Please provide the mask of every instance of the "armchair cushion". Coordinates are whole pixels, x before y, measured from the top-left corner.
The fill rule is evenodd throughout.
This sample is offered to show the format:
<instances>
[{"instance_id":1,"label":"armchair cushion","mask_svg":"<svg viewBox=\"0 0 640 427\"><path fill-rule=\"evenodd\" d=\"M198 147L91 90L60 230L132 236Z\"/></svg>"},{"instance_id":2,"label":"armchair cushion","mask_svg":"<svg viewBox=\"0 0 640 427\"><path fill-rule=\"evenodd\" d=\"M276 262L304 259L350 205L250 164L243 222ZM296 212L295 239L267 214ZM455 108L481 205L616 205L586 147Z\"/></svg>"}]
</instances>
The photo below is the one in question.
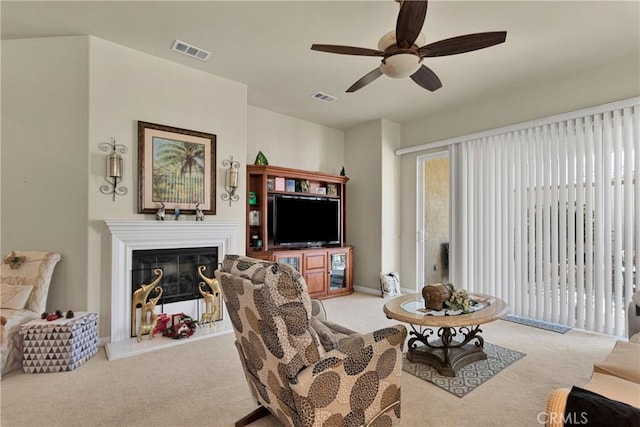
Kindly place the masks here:
<instances>
[{"instance_id":1,"label":"armchair cushion","mask_svg":"<svg viewBox=\"0 0 640 427\"><path fill-rule=\"evenodd\" d=\"M335 349L327 353L317 363L302 370L298 375L297 382L291 386L300 418L308 425L362 425L380 415L380 425L392 425L400 416L400 389L398 381L402 371L402 346L407 334L405 326L397 325L347 340Z\"/></svg>"},{"instance_id":2,"label":"armchair cushion","mask_svg":"<svg viewBox=\"0 0 640 427\"><path fill-rule=\"evenodd\" d=\"M287 265L261 261L245 257L236 257L226 256L221 270L217 273L231 320L236 331L241 331L243 336L239 341L244 352L251 360L253 355L264 354L266 349L279 363L272 367L274 372L283 373L290 381L303 368L316 362L324 352L317 334L310 325L311 311L311 302L306 286L299 273ZM256 364L256 372L262 369ZM268 348L263 348L260 341Z\"/></svg>"},{"instance_id":3,"label":"armchair cushion","mask_svg":"<svg viewBox=\"0 0 640 427\"><path fill-rule=\"evenodd\" d=\"M328 326L327 326L320 320L315 317L311 317L310 324L315 331L318 335L321 343L325 351L330 351L338 346L338 342L335 335Z\"/></svg>"},{"instance_id":4,"label":"armchair cushion","mask_svg":"<svg viewBox=\"0 0 640 427\"><path fill-rule=\"evenodd\" d=\"M337 347L346 341L359 335L358 333L342 326L327 320L326 311L320 299L312 299L312 316L310 322L311 326L316 332L325 351L330 351Z\"/></svg>"}]
</instances>

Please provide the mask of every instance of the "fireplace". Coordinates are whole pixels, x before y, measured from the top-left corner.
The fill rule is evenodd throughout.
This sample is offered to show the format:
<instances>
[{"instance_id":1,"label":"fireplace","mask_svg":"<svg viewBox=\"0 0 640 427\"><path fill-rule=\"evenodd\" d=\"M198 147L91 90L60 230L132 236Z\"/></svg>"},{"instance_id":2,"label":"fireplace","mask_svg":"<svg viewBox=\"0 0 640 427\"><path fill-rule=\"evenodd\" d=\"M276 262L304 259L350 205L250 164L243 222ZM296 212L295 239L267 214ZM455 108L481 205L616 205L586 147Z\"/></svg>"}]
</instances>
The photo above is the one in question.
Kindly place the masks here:
<instances>
[{"instance_id":1,"label":"fireplace","mask_svg":"<svg viewBox=\"0 0 640 427\"><path fill-rule=\"evenodd\" d=\"M159 284L163 291L159 304L166 304L197 299L202 297L198 291L198 283L202 280L198 279L197 266L205 265L208 276L212 276L218 264L217 247L198 248L154 249L146 250L134 250L132 254L132 295L141 285L152 282L156 277L153 271L158 268L163 271L163 277Z\"/></svg>"},{"instance_id":2,"label":"fireplace","mask_svg":"<svg viewBox=\"0 0 640 427\"><path fill-rule=\"evenodd\" d=\"M130 354L138 354L143 349L151 346L150 342L154 341L153 346L158 345L163 340L146 340L140 345L136 345L135 340L131 338L131 312L133 285L133 272L134 268L133 255L135 251L188 249L201 248L216 248L216 265L227 253L244 254L242 236L238 235L242 229L239 222L221 221L171 221L107 220L106 223L111 234L111 325L110 341L106 347L109 359L124 357L116 354L120 347L131 348ZM183 312L195 318L197 314L197 304L200 299L170 303L171 307L164 306L166 313ZM214 275L209 266L205 272L209 276ZM223 326L216 325L214 329L221 330ZM223 313L223 320L228 317ZM198 328L203 330L208 328Z\"/></svg>"},{"instance_id":3,"label":"fireplace","mask_svg":"<svg viewBox=\"0 0 640 427\"><path fill-rule=\"evenodd\" d=\"M132 251L132 296L144 284L148 284L157 279L154 270L159 269L163 272L162 277L157 286L163 290L157 305L162 313L174 314L182 311L176 303L190 302L203 298L198 287L200 281L197 270L199 266L206 266L205 273L212 277L218 266L217 247L205 247L201 248L180 248L136 250ZM192 316L195 320L199 319L201 312L201 303L195 301L190 311L195 311L196 316ZM136 336L135 328L132 328L132 336ZM135 320L134 324L139 324L139 320Z\"/></svg>"}]
</instances>

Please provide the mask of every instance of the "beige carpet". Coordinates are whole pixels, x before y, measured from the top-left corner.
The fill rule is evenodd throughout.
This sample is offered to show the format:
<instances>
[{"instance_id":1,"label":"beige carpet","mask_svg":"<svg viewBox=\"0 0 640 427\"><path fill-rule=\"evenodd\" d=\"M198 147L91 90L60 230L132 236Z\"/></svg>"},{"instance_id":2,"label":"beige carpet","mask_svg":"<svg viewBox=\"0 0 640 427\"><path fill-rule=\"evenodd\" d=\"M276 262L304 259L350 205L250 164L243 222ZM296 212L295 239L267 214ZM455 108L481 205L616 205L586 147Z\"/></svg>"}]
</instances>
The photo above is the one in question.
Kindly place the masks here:
<instances>
[{"instance_id":1,"label":"beige carpet","mask_svg":"<svg viewBox=\"0 0 640 427\"><path fill-rule=\"evenodd\" d=\"M104 350L74 371L54 374L26 374L16 371L5 376L0 383L0 423L1 427L44 426L229 426L256 407L243 377L231 334L221 336L118 361L107 362ZM543 410L548 392L555 388L585 384L589 377L593 363L604 358L614 345L614 338L574 329L565 335L504 321L497 321L483 326L485 340L492 343L526 353L524 357L463 398L459 398L427 382L408 374L402 376L402 426L540 426L536 416ZM364 331L394 323L382 314L383 298L364 294L356 294L324 301L330 319L356 330ZM279 426L275 419L269 417L256 422L253 426Z\"/></svg>"}]
</instances>

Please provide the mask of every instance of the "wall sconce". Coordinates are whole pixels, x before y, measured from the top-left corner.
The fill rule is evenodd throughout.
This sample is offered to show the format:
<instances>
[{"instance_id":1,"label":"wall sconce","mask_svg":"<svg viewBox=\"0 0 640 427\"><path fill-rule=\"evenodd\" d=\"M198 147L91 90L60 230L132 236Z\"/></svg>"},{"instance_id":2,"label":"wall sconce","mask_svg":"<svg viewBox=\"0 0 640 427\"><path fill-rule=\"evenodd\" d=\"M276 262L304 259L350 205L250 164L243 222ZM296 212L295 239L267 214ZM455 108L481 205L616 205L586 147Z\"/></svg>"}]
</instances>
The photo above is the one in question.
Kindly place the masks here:
<instances>
[{"instance_id":1,"label":"wall sconce","mask_svg":"<svg viewBox=\"0 0 640 427\"><path fill-rule=\"evenodd\" d=\"M238 187L239 180L239 172L238 170L240 166L239 162L233 160L233 156L230 157L232 158L223 160L222 163L223 167L228 168L225 175L225 188L226 194L221 194L221 199L225 201L229 200L229 205L230 207L232 202L237 202L239 199L239 195L235 193Z\"/></svg>"},{"instance_id":2,"label":"wall sconce","mask_svg":"<svg viewBox=\"0 0 640 427\"><path fill-rule=\"evenodd\" d=\"M118 181L122 181L123 163L123 158L121 154L127 153L127 147L121 144L116 144L115 139L111 138L111 143L100 143L99 148L102 152L111 152L107 157L107 171L105 179L108 183L101 186L100 191L104 194L112 194L114 202L116 195L125 195L128 191L126 187L122 186L118 187Z\"/></svg>"}]
</instances>

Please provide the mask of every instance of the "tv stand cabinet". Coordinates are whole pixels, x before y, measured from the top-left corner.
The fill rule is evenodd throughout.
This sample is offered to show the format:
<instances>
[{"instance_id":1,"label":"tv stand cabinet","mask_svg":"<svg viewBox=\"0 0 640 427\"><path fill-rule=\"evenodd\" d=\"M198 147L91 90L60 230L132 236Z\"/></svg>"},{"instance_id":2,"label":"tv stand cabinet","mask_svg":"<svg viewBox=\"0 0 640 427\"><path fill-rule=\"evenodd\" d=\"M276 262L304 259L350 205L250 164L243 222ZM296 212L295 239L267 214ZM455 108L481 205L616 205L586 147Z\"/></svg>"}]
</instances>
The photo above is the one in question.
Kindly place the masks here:
<instances>
[{"instance_id":1,"label":"tv stand cabinet","mask_svg":"<svg viewBox=\"0 0 640 427\"><path fill-rule=\"evenodd\" d=\"M251 257L289 264L301 273L305 279L311 296L315 298L325 298L353 293L353 247L346 245L346 185L348 177L267 165L247 165L247 206L246 229L246 254ZM340 199L341 221L340 245L327 247L313 247L294 249L274 245L269 229L270 220L269 201L276 194L300 195L327 198L335 198Z\"/></svg>"},{"instance_id":2,"label":"tv stand cabinet","mask_svg":"<svg viewBox=\"0 0 640 427\"><path fill-rule=\"evenodd\" d=\"M325 298L353 293L353 246L344 246L346 247L291 250L278 250L265 253L268 260L288 264L295 268L302 274L305 279L310 296L314 298Z\"/></svg>"}]
</instances>

